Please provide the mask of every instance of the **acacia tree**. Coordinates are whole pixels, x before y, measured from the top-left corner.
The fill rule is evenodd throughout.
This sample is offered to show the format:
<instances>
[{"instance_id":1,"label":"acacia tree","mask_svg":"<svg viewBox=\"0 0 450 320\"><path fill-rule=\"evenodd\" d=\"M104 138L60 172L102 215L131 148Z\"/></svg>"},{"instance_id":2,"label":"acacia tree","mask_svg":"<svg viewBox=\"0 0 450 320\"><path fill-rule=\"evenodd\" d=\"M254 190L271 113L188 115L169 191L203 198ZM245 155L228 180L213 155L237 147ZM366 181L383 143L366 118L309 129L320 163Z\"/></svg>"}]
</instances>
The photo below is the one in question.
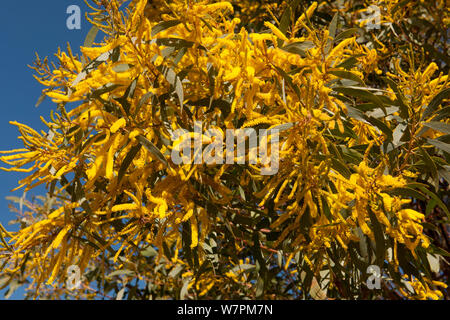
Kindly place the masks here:
<instances>
[{"instance_id":1,"label":"acacia tree","mask_svg":"<svg viewBox=\"0 0 450 320\"><path fill-rule=\"evenodd\" d=\"M93 26L79 55L58 50L55 63L37 58L33 67L38 81L44 86L43 95L57 104L49 119L41 118L49 132L38 132L24 124L11 122L18 127L25 148L3 152L4 170L28 173L16 189L46 185L47 195L31 200L10 198L17 203L19 231L13 233L0 226L0 285L11 293L20 285L27 285L27 298L230 299L252 298L275 299L447 299L448 245L449 122L448 36L449 12L444 1L284 1L238 1L226 2L185 0L163 1L135 0L125 6L124 2L92 0L88 17ZM262 174L268 165L260 160L251 164L248 150L240 164L220 163L174 162L171 155L179 150L181 143L172 133L181 128L193 134L196 122L201 122L203 141L212 141L209 129L217 130L253 128L279 130L279 163L277 174ZM81 272L81 287L71 290L69 270L76 265ZM371 288L372 274L368 269L377 267L381 273L381 287ZM371 4L379 8L380 20L375 22L363 14ZM99 29L105 37L101 42L93 44ZM206 154L207 144L191 150Z\"/></svg>"}]
</instances>

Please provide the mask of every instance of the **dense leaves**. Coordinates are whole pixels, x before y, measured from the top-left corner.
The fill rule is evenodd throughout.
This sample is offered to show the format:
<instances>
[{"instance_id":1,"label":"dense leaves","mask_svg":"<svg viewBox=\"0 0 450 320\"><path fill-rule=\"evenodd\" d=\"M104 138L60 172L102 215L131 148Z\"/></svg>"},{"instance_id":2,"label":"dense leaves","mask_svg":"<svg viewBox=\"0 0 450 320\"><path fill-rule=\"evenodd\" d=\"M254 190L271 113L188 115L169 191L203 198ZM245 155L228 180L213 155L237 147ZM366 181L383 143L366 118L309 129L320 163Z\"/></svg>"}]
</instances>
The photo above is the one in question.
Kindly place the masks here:
<instances>
[{"instance_id":1,"label":"dense leaves","mask_svg":"<svg viewBox=\"0 0 450 320\"><path fill-rule=\"evenodd\" d=\"M363 13L369 8L365 1L326 2L290 1L155 1L135 0L126 7L119 1L92 1L91 28L80 56L58 50L56 66L38 58L34 65L37 80L45 86L42 97L50 97L58 108L44 122L50 131L40 133L16 121L25 148L3 152L4 169L28 174L17 187L27 190L45 183L48 193L38 201L15 199L20 231L13 232L0 228L0 287L9 287L8 295L20 285L28 284L28 298L227 299L257 298L274 299L447 299L448 271L449 121L448 37L449 13L444 1L372 1L381 11L375 28ZM279 165L275 174L264 174L270 163L250 162L249 149L243 159L233 154L234 164L217 162L209 164L194 160L178 164L171 155L181 149L180 140L172 135L178 128L193 133L199 121L202 125L200 136L211 143L211 128L223 133L228 129L279 129ZM81 287L70 291L68 269L74 265L81 269ZM381 268L381 288L370 288L370 265ZM207 155L207 144L191 150ZM99 43L93 43L98 30L105 36Z\"/></svg>"}]
</instances>

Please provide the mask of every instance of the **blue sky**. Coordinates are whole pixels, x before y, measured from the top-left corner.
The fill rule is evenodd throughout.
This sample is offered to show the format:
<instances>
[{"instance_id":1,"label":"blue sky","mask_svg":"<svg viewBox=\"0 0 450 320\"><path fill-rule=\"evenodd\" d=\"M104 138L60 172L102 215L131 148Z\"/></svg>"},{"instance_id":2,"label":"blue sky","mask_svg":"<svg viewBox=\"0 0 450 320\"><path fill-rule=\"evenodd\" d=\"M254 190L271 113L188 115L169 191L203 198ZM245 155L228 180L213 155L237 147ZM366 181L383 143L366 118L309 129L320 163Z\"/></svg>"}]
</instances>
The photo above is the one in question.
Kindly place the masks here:
<instances>
[{"instance_id":1,"label":"blue sky","mask_svg":"<svg viewBox=\"0 0 450 320\"><path fill-rule=\"evenodd\" d=\"M0 150L5 150L24 147L17 138L19 133L16 127L9 124L9 121L18 121L39 130L45 129L39 118L40 114L48 120L50 111L56 107L48 98L36 109L35 104L40 95L43 88L33 77L33 71L27 66L33 63L36 51L42 59L47 55L51 61L55 59L53 55L60 46L64 51L68 41L75 53L79 53L79 48L91 26L83 16L89 9L82 0L26 0L24 1L2 1L0 13L0 28L1 32L0 51L0 91L2 115L0 119ZM20 197L24 191L10 192L25 175L22 174L0 171L0 221L4 226L16 216L8 210L8 202L5 197L14 195ZM66 25L66 21L69 16L66 11L70 5L78 5L81 9L82 21L80 30L69 30ZM27 196L43 194L44 188L29 191ZM20 299L24 291L19 289L10 299ZM0 292L0 299L3 299L3 292Z\"/></svg>"}]
</instances>

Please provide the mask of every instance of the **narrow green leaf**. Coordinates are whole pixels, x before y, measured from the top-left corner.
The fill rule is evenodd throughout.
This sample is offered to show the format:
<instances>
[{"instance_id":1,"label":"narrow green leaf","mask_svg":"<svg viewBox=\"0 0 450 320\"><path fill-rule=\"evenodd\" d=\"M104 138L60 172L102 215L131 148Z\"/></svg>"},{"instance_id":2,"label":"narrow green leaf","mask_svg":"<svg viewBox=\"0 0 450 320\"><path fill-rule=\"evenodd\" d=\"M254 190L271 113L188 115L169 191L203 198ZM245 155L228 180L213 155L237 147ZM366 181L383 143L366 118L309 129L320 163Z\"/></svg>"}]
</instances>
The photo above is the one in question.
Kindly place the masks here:
<instances>
[{"instance_id":1,"label":"narrow green leaf","mask_svg":"<svg viewBox=\"0 0 450 320\"><path fill-rule=\"evenodd\" d=\"M112 70L117 73L122 73L127 71L133 66L129 64L119 64L112 67Z\"/></svg>"},{"instance_id":2,"label":"narrow green leaf","mask_svg":"<svg viewBox=\"0 0 450 320\"><path fill-rule=\"evenodd\" d=\"M386 134L389 140L392 140L393 138L393 133L391 129L382 121L378 119L371 116L369 117L367 117L367 121L371 123L371 124L375 126L379 129L385 134Z\"/></svg>"},{"instance_id":3,"label":"narrow green leaf","mask_svg":"<svg viewBox=\"0 0 450 320\"><path fill-rule=\"evenodd\" d=\"M147 248L141 251L141 255L148 258L149 257L153 257L159 254L158 253L150 244Z\"/></svg>"},{"instance_id":4,"label":"narrow green leaf","mask_svg":"<svg viewBox=\"0 0 450 320\"><path fill-rule=\"evenodd\" d=\"M331 39L328 39L327 42L326 46L324 50L327 55L331 49L332 46L335 42L335 38L339 14L340 13L336 12L331 21L328 29L329 33L329 37L331 37Z\"/></svg>"},{"instance_id":5,"label":"narrow green leaf","mask_svg":"<svg viewBox=\"0 0 450 320\"><path fill-rule=\"evenodd\" d=\"M183 110L184 93L183 88L181 81L179 77L171 68L164 66L160 66L158 69L164 76L169 83L174 89L179 99L181 110Z\"/></svg>"},{"instance_id":6,"label":"narrow green leaf","mask_svg":"<svg viewBox=\"0 0 450 320\"><path fill-rule=\"evenodd\" d=\"M404 134L407 127L407 125L405 124L401 123L397 125L397 126L393 132L393 140L392 142L395 148L396 147L400 144L400 141Z\"/></svg>"},{"instance_id":7,"label":"narrow green leaf","mask_svg":"<svg viewBox=\"0 0 450 320\"><path fill-rule=\"evenodd\" d=\"M151 92L147 92L147 93L143 95L139 101L137 106L136 107L135 113L136 117L138 115L140 110L142 106L148 102L153 95L153 93Z\"/></svg>"},{"instance_id":8,"label":"narrow green leaf","mask_svg":"<svg viewBox=\"0 0 450 320\"><path fill-rule=\"evenodd\" d=\"M450 154L450 144L443 142L437 139L427 139L427 142L432 145L449 154Z\"/></svg>"},{"instance_id":9,"label":"narrow green leaf","mask_svg":"<svg viewBox=\"0 0 450 320\"><path fill-rule=\"evenodd\" d=\"M399 89L398 88L397 84L391 79L383 76L383 80L391 87L395 94L396 95L398 104L401 112L400 115L403 119L407 119L409 116L409 111L407 105L406 99Z\"/></svg>"},{"instance_id":10,"label":"narrow green leaf","mask_svg":"<svg viewBox=\"0 0 450 320\"><path fill-rule=\"evenodd\" d=\"M350 37L354 35L354 34L358 32L358 29L356 28L350 28L352 29L348 29L338 34L335 38L335 42L338 43L345 39Z\"/></svg>"},{"instance_id":11,"label":"narrow green leaf","mask_svg":"<svg viewBox=\"0 0 450 320\"><path fill-rule=\"evenodd\" d=\"M301 96L299 88L293 83L292 79L285 71L280 68L276 66L275 65L276 70L280 73L288 84L294 91L297 95L298 98L301 99Z\"/></svg>"},{"instance_id":12,"label":"narrow green leaf","mask_svg":"<svg viewBox=\"0 0 450 320\"><path fill-rule=\"evenodd\" d=\"M86 47L90 47L92 46L99 31L98 27L96 26L92 26L87 35L84 42L83 46Z\"/></svg>"},{"instance_id":13,"label":"narrow green leaf","mask_svg":"<svg viewBox=\"0 0 450 320\"><path fill-rule=\"evenodd\" d=\"M176 278L183 270L184 266L182 265L177 265L169 272L168 277L171 278Z\"/></svg>"},{"instance_id":14,"label":"narrow green leaf","mask_svg":"<svg viewBox=\"0 0 450 320\"><path fill-rule=\"evenodd\" d=\"M261 298L263 296L264 292L264 280L262 276L258 277L256 285L256 293L255 291L256 298Z\"/></svg>"},{"instance_id":15,"label":"narrow green leaf","mask_svg":"<svg viewBox=\"0 0 450 320\"><path fill-rule=\"evenodd\" d=\"M436 165L426 150L421 147L419 147L420 151L422 155L422 158L427 166L433 178L436 178L437 176L437 169Z\"/></svg>"},{"instance_id":16,"label":"narrow green leaf","mask_svg":"<svg viewBox=\"0 0 450 320\"><path fill-rule=\"evenodd\" d=\"M40 104L44 101L47 96L45 93L42 93L37 101L35 105L35 107L39 107Z\"/></svg>"},{"instance_id":17,"label":"narrow green leaf","mask_svg":"<svg viewBox=\"0 0 450 320\"><path fill-rule=\"evenodd\" d=\"M434 130L442 132L448 134L450 134L450 124L442 122L436 121L431 121L423 124L425 126Z\"/></svg>"},{"instance_id":18,"label":"narrow green leaf","mask_svg":"<svg viewBox=\"0 0 450 320\"><path fill-rule=\"evenodd\" d=\"M173 27L181 23L181 21L179 20L170 20L168 21L164 21L159 23L152 28L151 35L153 37L160 32L165 30L171 27Z\"/></svg>"},{"instance_id":19,"label":"narrow green leaf","mask_svg":"<svg viewBox=\"0 0 450 320\"><path fill-rule=\"evenodd\" d=\"M385 241L382 227L377 218L375 214L369 206L368 208L368 212L369 216L372 226L372 231L374 232L376 247L376 257L377 265L381 267L383 266L383 264L385 257Z\"/></svg>"},{"instance_id":20,"label":"narrow green leaf","mask_svg":"<svg viewBox=\"0 0 450 320\"><path fill-rule=\"evenodd\" d=\"M389 190L389 194L393 195L402 196L406 198L411 198L418 199L424 201L426 200L425 196L423 194L416 190L412 188L403 187L401 188L397 188Z\"/></svg>"},{"instance_id":21,"label":"narrow green leaf","mask_svg":"<svg viewBox=\"0 0 450 320\"><path fill-rule=\"evenodd\" d=\"M123 270L117 270L112 272L105 277L107 278L111 278L115 276L125 275L126 276L134 276L135 274L135 272L131 270L125 269L121 269Z\"/></svg>"},{"instance_id":22,"label":"narrow green leaf","mask_svg":"<svg viewBox=\"0 0 450 320\"><path fill-rule=\"evenodd\" d=\"M302 42L295 42L287 45L281 48L283 50L287 52L300 55L302 57L306 57L306 50L313 48L315 46L313 42L311 41L306 41Z\"/></svg>"},{"instance_id":23,"label":"narrow green leaf","mask_svg":"<svg viewBox=\"0 0 450 320\"><path fill-rule=\"evenodd\" d=\"M139 135L136 139L151 153L156 156L157 159L161 162L167 167L168 165L168 163L166 159L159 149L149 140L144 136L143 135Z\"/></svg>"},{"instance_id":24,"label":"narrow green leaf","mask_svg":"<svg viewBox=\"0 0 450 320\"><path fill-rule=\"evenodd\" d=\"M367 90L365 89L358 88L352 87L334 87L333 90L344 94L364 100L369 101L374 103L384 110L385 110L384 104L383 103L380 98L375 95Z\"/></svg>"},{"instance_id":25,"label":"narrow green leaf","mask_svg":"<svg viewBox=\"0 0 450 320\"><path fill-rule=\"evenodd\" d=\"M326 199L322 194L321 196L322 206L323 212L329 221L332 222L333 220L333 219L330 208Z\"/></svg>"},{"instance_id":26,"label":"narrow green leaf","mask_svg":"<svg viewBox=\"0 0 450 320\"><path fill-rule=\"evenodd\" d=\"M137 154L140 150L142 146L141 144L137 144L136 146L132 147L126 156L121 165L118 174L118 182L119 184L125 174L129 166Z\"/></svg>"},{"instance_id":27,"label":"narrow green leaf","mask_svg":"<svg viewBox=\"0 0 450 320\"><path fill-rule=\"evenodd\" d=\"M283 34L286 34L287 31L291 20L291 10L290 6L287 6L280 20L280 24L279 29Z\"/></svg>"},{"instance_id":28,"label":"narrow green leaf","mask_svg":"<svg viewBox=\"0 0 450 320\"><path fill-rule=\"evenodd\" d=\"M433 116L432 120L435 121L439 121L443 119L447 119L450 118L450 106L443 108L436 112L435 116Z\"/></svg>"},{"instance_id":29,"label":"narrow green leaf","mask_svg":"<svg viewBox=\"0 0 450 320\"><path fill-rule=\"evenodd\" d=\"M336 39L335 38L337 27L337 25L339 17L339 12L336 12L331 21L328 29L329 31L329 35L332 39Z\"/></svg>"},{"instance_id":30,"label":"narrow green leaf","mask_svg":"<svg viewBox=\"0 0 450 320\"><path fill-rule=\"evenodd\" d=\"M338 68L350 69L352 68L358 63L357 56L353 56L348 58L338 65L335 67Z\"/></svg>"},{"instance_id":31,"label":"narrow green leaf","mask_svg":"<svg viewBox=\"0 0 450 320\"><path fill-rule=\"evenodd\" d=\"M333 158L331 159L332 163L332 168L336 170L346 178L349 179L351 175L351 173L350 171L344 163L339 160L335 158Z\"/></svg>"},{"instance_id":32,"label":"narrow green leaf","mask_svg":"<svg viewBox=\"0 0 450 320\"><path fill-rule=\"evenodd\" d=\"M365 86L365 84L363 80L360 77L353 73L349 71L339 70L335 70L333 71L329 71L329 73L334 75L340 78L347 79L354 81L360 84Z\"/></svg>"},{"instance_id":33,"label":"narrow green leaf","mask_svg":"<svg viewBox=\"0 0 450 320\"><path fill-rule=\"evenodd\" d=\"M428 106L423 113L421 120L424 120L432 114L433 114L436 109L441 103L443 99L448 99L450 96L450 88L446 88L441 91L435 96L434 96L432 100L429 104Z\"/></svg>"},{"instance_id":34,"label":"narrow green leaf","mask_svg":"<svg viewBox=\"0 0 450 320\"><path fill-rule=\"evenodd\" d=\"M421 191L429 196L436 201L439 206L446 214L448 218L450 218L450 214L449 209L448 209L446 204L432 191L429 190L427 185L426 184L416 183L411 183L407 185L411 187L415 187L421 190Z\"/></svg>"}]
</instances>

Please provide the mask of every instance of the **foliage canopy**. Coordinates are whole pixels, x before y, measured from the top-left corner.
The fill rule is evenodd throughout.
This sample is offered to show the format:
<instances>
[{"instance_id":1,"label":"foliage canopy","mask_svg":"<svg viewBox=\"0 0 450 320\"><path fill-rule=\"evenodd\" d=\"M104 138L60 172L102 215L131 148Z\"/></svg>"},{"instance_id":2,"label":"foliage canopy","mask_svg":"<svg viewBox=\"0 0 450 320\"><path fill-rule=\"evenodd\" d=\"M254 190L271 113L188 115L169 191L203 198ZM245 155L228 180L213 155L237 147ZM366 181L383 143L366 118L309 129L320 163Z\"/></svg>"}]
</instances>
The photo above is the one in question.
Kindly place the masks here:
<instances>
[{"instance_id":1,"label":"foliage canopy","mask_svg":"<svg viewBox=\"0 0 450 320\"><path fill-rule=\"evenodd\" d=\"M56 64L38 58L33 66L37 79L45 88L42 96L51 98L57 107L44 122L49 132L39 132L16 121L25 148L2 152L6 170L27 173L18 188L28 190L45 183L48 193L35 201L17 198L19 231L13 232L0 227L0 287L9 287L8 295L19 285L28 284L27 298L38 298L225 299L259 298L270 299L448 299L448 204L450 143L448 29L450 21L445 1L391 0L367 1L237 1L225 2L184 0L123 2L92 0L88 17L93 26L78 57L69 49L56 53ZM195 121L202 121L205 137L207 129L280 128L280 168L275 175L260 174L265 164L175 164L170 156L177 143L171 140L171 132L181 128L193 132ZM73 291L67 288L67 269L72 265L80 266L82 287ZM369 265L378 265L382 271L381 289L368 290ZM370 20L360 20L370 4L380 8L380 24L370 29ZM98 30L105 36L101 42L94 43Z\"/></svg>"}]
</instances>

